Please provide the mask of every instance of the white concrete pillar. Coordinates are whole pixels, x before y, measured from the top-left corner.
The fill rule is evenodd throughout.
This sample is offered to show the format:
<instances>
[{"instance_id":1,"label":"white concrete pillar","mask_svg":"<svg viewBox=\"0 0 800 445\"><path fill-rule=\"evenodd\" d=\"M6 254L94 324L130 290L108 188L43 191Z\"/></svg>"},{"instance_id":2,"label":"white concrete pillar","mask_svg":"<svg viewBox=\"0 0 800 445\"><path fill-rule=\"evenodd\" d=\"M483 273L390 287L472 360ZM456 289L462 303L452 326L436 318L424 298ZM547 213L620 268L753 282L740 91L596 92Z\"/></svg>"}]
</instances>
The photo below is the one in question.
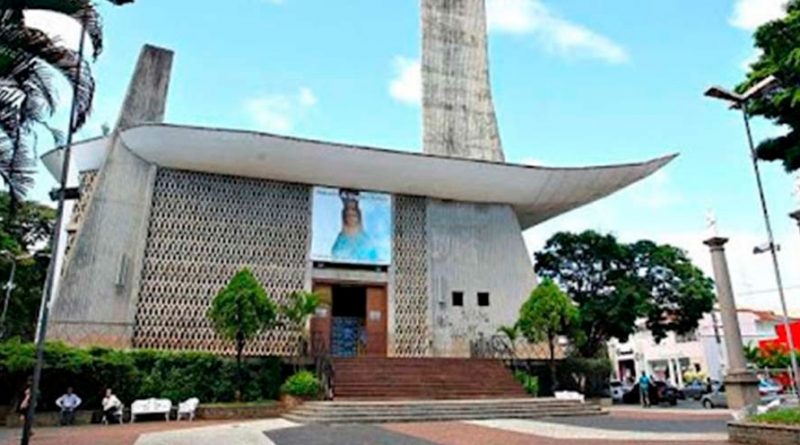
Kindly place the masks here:
<instances>
[{"instance_id":1,"label":"white concrete pillar","mask_svg":"<svg viewBox=\"0 0 800 445\"><path fill-rule=\"evenodd\" d=\"M720 311L723 325L724 337L728 360L727 374L725 378L726 392L729 408L738 409L758 403L759 395L757 386L758 381L755 375L746 369L746 365L740 328L738 321L736 308L724 247L729 239L715 236L704 242L710 249Z\"/></svg>"}]
</instances>

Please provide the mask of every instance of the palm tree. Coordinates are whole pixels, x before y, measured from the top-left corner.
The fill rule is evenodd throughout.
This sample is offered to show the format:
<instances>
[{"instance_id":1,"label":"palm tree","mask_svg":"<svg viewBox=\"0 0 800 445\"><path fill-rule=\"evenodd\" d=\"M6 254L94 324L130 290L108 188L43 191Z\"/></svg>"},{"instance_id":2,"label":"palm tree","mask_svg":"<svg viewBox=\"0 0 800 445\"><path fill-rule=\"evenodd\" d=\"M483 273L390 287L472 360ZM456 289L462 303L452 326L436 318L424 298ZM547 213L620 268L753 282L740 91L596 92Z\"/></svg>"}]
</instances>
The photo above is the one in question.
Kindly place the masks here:
<instances>
[{"instance_id":1,"label":"palm tree","mask_svg":"<svg viewBox=\"0 0 800 445\"><path fill-rule=\"evenodd\" d=\"M89 65L82 57L82 52L67 48L41 30L26 26L24 11L37 10L63 14L74 18L80 22L85 33L93 44L93 55L95 59L103 50L103 34L99 13L91 0L0 0L0 131L5 134L0 138L0 176L9 188L12 197L10 212L12 216L16 205L23 197L32 184L33 148L35 144L34 128L41 124L52 134L57 145L61 142L60 133L47 126L47 120L54 112L56 107L55 94L51 80L54 73L64 77L72 87L75 103L73 124L69 131L76 131L86 122L91 108L95 86ZM112 4L121 5L134 0L109 0Z\"/></svg>"},{"instance_id":2,"label":"palm tree","mask_svg":"<svg viewBox=\"0 0 800 445\"><path fill-rule=\"evenodd\" d=\"M35 126L42 126L53 136L54 144L59 145L62 141L61 132L48 125L47 120L55 111L56 103L52 90L50 73L46 66L35 59L26 63L16 63L14 71L1 82L3 87L0 91L0 104L8 105L0 109L0 127L6 136L0 143L0 176L9 188L10 197L8 225L14 220L17 204L23 200L32 183L33 159L29 153L35 153Z\"/></svg>"}]
</instances>

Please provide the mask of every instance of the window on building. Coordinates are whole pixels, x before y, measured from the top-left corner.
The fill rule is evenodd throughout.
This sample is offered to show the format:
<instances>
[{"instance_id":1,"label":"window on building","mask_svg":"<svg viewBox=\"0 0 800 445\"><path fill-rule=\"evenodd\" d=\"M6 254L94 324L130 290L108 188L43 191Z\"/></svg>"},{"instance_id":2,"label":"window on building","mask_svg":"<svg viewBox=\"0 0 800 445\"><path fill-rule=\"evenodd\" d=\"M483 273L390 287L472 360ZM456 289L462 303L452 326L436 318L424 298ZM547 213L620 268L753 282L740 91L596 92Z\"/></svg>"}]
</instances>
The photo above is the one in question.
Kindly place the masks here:
<instances>
[{"instance_id":1,"label":"window on building","mask_svg":"<svg viewBox=\"0 0 800 445\"><path fill-rule=\"evenodd\" d=\"M459 307L463 306L463 299L464 293L461 291L455 291L453 292L452 293L452 306L455 307Z\"/></svg>"},{"instance_id":2,"label":"window on building","mask_svg":"<svg viewBox=\"0 0 800 445\"><path fill-rule=\"evenodd\" d=\"M489 306L490 304L490 294L487 292L480 292L477 294L478 300L478 306Z\"/></svg>"}]
</instances>

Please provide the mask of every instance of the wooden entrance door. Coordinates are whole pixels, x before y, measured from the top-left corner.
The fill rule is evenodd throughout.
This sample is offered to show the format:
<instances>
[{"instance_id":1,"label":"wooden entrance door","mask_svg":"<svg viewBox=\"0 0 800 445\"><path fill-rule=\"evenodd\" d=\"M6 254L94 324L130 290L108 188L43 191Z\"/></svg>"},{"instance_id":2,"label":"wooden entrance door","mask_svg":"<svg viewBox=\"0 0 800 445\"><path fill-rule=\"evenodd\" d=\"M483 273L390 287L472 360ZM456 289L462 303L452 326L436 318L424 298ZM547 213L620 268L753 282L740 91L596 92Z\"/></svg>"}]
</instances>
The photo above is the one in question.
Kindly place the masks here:
<instances>
[{"instance_id":1,"label":"wooden entrance door","mask_svg":"<svg viewBox=\"0 0 800 445\"><path fill-rule=\"evenodd\" d=\"M387 295L385 287L367 287L366 310L366 332L367 334L365 351L366 355L379 356L386 356L387 352Z\"/></svg>"},{"instance_id":2,"label":"wooden entrance door","mask_svg":"<svg viewBox=\"0 0 800 445\"><path fill-rule=\"evenodd\" d=\"M320 298L320 304L315 314L311 319L310 325L311 337L311 351L313 355L330 353L332 305L332 286L327 284L315 284L313 287L314 291Z\"/></svg>"}]
</instances>

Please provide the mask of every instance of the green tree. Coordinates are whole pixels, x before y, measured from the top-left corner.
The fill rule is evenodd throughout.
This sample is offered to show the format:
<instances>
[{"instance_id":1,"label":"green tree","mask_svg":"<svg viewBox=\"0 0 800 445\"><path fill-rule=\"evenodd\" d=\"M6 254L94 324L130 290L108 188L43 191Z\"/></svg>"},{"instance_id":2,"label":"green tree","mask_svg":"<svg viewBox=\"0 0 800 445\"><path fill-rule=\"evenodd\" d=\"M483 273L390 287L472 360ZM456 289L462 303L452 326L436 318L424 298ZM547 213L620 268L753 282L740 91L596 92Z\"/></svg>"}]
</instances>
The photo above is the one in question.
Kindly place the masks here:
<instances>
[{"instance_id":1,"label":"green tree","mask_svg":"<svg viewBox=\"0 0 800 445\"><path fill-rule=\"evenodd\" d=\"M320 304L320 297L316 294L312 292L299 291L291 294L289 303L281 307L281 312L293 327L300 330L299 349L301 353L307 352L308 338L308 333L307 324L309 319L316 311Z\"/></svg>"},{"instance_id":2,"label":"green tree","mask_svg":"<svg viewBox=\"0 0 800 445\"><path fill-rule=\"evenodd\" d=\"M276 323L277 307L248 268L241 270L234 276L226 287L220 291L213 301L208 313L216 332L224 338L235 342L236 352L238 391L237 399L240 398L242 386L241 364L243 351L247 342Z\"/></svg>"},{"instance_id":3,"label":"green tree","mask_svg":"<svg viewBox=\"0 0 800 445\"><path fill-rule=\"evenodd\" d=\"M546 341L549 353L549 366L554 389L557 385L556 376L555 355L556 341L559 336L568 334L570 328L577 316L577 310L571 299L549 278L545 278L531 293L528 299L521 307L517 325L521 334L532 344Z\"/></svg>"},{"instance_id":4,"label":"green tree","mask_svg":"<svg viewBox=\"0 0 800 445\"><path fill-rule=\"evenodd\" d=\"M25 340L32 340L35 332L35 326L45 277L49 263L49 244L55 218L54 209L32 201L23 201L17 211L13 224L7 224L9 217L9 193L0 192L0 249L9 253L0 257L0 283L7 284L13 264L10 257L17 257L14 284L9 300L7 316L1 337L19 337ZM5 288L0 293L1 298L5 298Z\"/></svg>"},{"instance_id":5,"label":"green tree","mask_svg":"<svg viewBox=\"0 0 800 445\"><path fill-rule=\"evenodd\" d=\"M631 244L620 243L612 234L603 235L591 230L579 234L562 232L556 234L548 240L543 250L535 254L537 272L541 277L554 279L578 306L574 343L580 355L589 358L602 354L606 343L612 336L624 342L634 331L637 319L644 318L657 341L663 339L670 330L678 334L686 334L697 328L701 316L712 309L714 299L713 282L694 266L683 251L672 246L643 241Z\"/></svg>"},{"instance_id":6,"label":"green tree","mask_svg":"<svg viewBox=\"0 0 800 445\"><path fill-rule=\"evenodd\" d=\"M751 102L748 109L750 114L764 117L777 124L787 126L789 130L786 134L764 140L757 146L757 154L760 159L768 161L781 161L785 169L790 172L800 169L800 0L790 0L787 5L787 14L784 18L763 24L755 33L755 46L761 51L757 61L751 65L746 80L736 88L738 92L743 92L760 81L771 75L775 76L779 82L779 88Z\"/></svg>"}]
</instances>

